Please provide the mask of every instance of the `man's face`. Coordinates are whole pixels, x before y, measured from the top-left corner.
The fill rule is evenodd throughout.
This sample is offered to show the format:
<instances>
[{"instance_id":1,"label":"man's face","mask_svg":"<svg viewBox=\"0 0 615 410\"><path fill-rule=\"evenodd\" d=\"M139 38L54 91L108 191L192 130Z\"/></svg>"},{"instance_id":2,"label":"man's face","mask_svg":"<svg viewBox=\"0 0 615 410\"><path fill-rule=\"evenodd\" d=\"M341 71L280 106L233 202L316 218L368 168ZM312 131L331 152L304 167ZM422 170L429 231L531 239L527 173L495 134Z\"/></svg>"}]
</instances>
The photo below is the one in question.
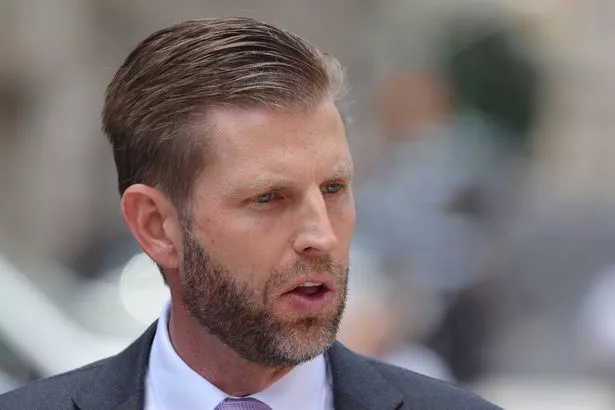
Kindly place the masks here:
<instances>
[{"instance_id":1,"label":"man's face","mask_svg":"<svg viewBox=\"0 0 615 410\"><path fill-rule=\"evenodd\" d=\"M214 110L207 120L211 124L213 160L206 168L196 184L193 210L183 234L182 299L188 310L209 331L247 360L271 367L293 366L323 352L334 340L345 303L348 268L348 253L355 220L354 204L350 187L352 164L343 125L337 110L331 101L326 101L310 112L263 109L244 110L227 108Z\"/></svg>"}]
</instances>

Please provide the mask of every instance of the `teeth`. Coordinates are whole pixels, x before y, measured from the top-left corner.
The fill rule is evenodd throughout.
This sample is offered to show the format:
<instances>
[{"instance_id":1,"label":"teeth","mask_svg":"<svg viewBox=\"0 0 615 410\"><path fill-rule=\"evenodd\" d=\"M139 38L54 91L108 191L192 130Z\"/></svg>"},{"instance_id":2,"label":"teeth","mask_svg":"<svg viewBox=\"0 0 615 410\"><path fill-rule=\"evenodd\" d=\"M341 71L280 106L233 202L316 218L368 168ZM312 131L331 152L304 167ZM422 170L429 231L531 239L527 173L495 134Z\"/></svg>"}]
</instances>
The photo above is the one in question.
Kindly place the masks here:
<instances>
[{"instance_id":1,"label":"teeth","mask_svg":"<svg viewBox=\"0 0 615 410\"><path fill-rule=\"evenodd\" d=\"M307 282L299 286L302 287L315 287L320 286L323 284L320 282Z\"/></svg>"}]
</instances>

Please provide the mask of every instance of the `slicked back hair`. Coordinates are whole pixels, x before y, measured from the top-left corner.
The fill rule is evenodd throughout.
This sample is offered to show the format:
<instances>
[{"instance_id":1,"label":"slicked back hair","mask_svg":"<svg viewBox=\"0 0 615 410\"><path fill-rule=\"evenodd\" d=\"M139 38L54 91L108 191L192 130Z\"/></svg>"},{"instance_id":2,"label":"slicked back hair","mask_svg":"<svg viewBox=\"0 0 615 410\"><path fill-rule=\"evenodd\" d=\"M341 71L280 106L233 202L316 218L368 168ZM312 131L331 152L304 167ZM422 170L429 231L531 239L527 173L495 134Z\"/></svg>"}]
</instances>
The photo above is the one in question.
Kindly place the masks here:
<instances>
[{"instance_id":1,"label":"slicked back hair","mask_svg":"<svg viewBox=\"0 0 615 410\"><path fill-rule=\"evenodd\" d=\"M187 210L191 202L193 185L200 171L205 168L209 156L205 124L208 109L220 107L237 107L241 108L266 107L310 110L325 98L337 99L343 86L343 72L337 60L321 52L297 35L270 25L247 18L217 18L186 21L158 31L141 42L128 56L108 87L102 115L103 129L113 148L120 194L133 184L141 183L158 188L169 198L180 213Z\"/></svg>"}]
</instances>

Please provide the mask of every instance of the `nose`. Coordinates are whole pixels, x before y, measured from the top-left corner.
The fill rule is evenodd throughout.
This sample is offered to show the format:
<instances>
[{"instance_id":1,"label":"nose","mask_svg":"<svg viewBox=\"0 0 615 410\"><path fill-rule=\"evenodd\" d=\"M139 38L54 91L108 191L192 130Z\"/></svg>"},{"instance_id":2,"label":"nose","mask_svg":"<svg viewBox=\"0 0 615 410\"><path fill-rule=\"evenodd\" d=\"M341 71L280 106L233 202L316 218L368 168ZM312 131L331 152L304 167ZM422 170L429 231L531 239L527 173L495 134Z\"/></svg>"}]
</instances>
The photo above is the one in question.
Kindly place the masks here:
<instances>
[{"instance_id":1,"label":"nose","mask_svg":"<svg viewBox=\"0 0 615 410\"><path fill-rule=\"evenodd\" d=\"M320 190L314 190L316 191L306 196L300 207L297 217L297 230L293 240L293 247L298 254L303 254L307 256L318 256L329 255L336 245L338 241L332 226L326 202Z\"/></svg>"}]
</instances>

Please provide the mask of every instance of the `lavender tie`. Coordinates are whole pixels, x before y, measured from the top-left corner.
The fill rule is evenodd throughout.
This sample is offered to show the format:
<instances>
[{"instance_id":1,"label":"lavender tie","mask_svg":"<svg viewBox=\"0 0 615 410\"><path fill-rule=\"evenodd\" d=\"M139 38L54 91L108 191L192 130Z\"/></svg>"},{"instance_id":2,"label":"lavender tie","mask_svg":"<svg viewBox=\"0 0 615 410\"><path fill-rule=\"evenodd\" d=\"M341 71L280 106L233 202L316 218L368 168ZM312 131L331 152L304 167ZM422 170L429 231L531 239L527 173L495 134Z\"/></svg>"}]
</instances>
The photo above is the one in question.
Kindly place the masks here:
<instances>
[{"instance_id":1,"label":"lavender tie","mask_svg":"<svg viewBox=\"0 0 615 410\"><path fill-rule=\"evenodd\" d=\"M218 405L214 410L272 410L269 406L262 402L258 400L251 398L247 398L235 399L227 398Z\"/></svg>"}]
</instances>

